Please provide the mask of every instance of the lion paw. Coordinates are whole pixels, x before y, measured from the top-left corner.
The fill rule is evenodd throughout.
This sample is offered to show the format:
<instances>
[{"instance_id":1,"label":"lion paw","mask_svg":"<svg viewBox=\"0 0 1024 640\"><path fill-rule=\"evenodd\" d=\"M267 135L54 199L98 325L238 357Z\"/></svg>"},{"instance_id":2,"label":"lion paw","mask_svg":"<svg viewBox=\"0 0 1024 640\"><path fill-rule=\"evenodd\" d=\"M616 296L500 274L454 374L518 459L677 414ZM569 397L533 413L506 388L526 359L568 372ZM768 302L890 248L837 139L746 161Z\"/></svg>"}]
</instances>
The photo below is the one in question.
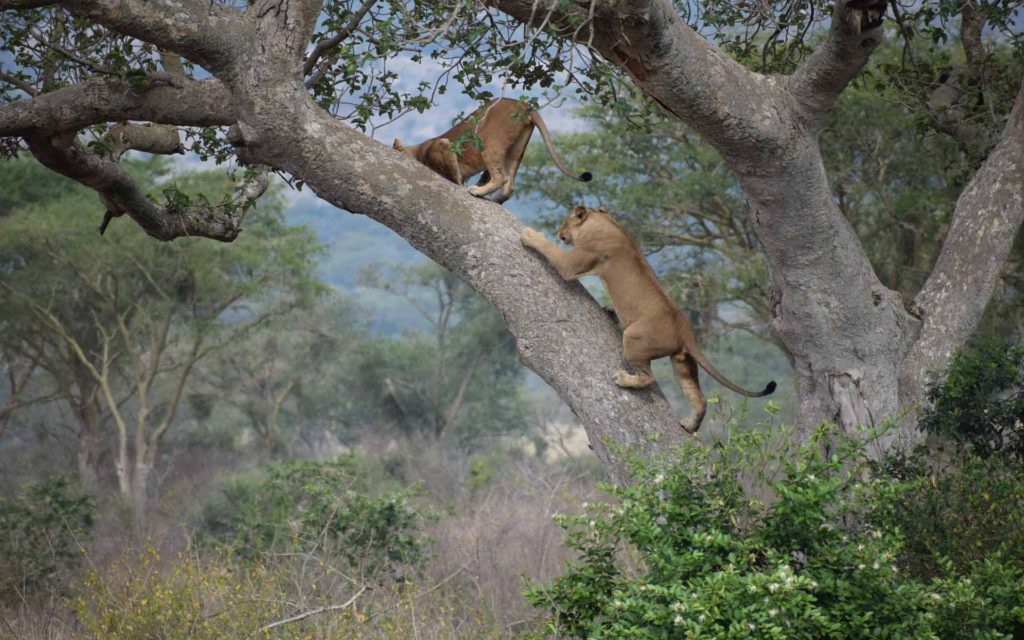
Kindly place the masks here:
<instances>
[{"instance_id":1,"label":"lion paw","mask_svg":"<svg viewBox=\"0 0 1024 640\"><path fill-rule=\"evenodd\" d=\"M691 416L680 421L680 426L689 434L697 438L697 432L700 426L695 417Z\"/></svg>"},{"instance_id":2,"label":"lion paw","mask_svg":"<svg viewBox=\"0 0 1024 640\"><path fill-rule=\"evenodd\" d=\"M635 388L637 385L637 376L624 371L618 371L615 376L614 379L615 384L624 388Z\"/></svg>"},{"instance_id":3,"label":"lion paw","mask_svg":"<svg viewBox=\"0 0 1024 640\"><path fill-rule=\"evenodd\" d=\"M523 229L521 236L521 241L524 246L532 248L538 246L544 238L543 234L532 228L527 227Z\"/></svg>"}]
</instances>

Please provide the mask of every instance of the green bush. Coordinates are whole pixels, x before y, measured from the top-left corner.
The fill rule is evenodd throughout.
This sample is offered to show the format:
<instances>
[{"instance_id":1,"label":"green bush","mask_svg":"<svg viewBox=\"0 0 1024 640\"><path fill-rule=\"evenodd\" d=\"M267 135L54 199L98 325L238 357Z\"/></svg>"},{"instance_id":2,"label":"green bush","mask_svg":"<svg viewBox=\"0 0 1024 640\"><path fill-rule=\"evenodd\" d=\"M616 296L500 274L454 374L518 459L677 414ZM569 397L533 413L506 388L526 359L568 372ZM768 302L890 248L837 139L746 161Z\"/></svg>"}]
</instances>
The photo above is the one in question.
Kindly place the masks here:
<instances>
[{"instance_id":1,"label":"green bush","mask_svg":"<svg viewBox=\"0 0 1024 640\"><path fill-rule=\"evenodd\" d=\"M878 485L879 493L869 517L883 526L907 533L900 565L913 576L925 579L941 576L951 564L957 572L967 573L979 563L998 554L1018 572L1024 567L1024 465L1006 456L980 456L969 447L955 460L940 459L941 464L929 458L924 448L909 456L895 454L882 467L884 471L897 470L899 482Z\"/></svg>"},{"instance_id":2,"label":"green bush","mask_svg":"<svg viewBox=\"0 0 1024 640\"><path fill-rule=\"evenodd\" d=\"M75 490L67 477L61 477L45 483L31 483L24 486L19 495L12 498L0 498L0 598L5 599L48 586L65 570L82 557L82 541L93 525L94 505L91 498Z\"/></svg>"},{"instance_id":3,"label":"green bush","mask_svg":"<svg viewBox=\"0 0 1024 640\"><path fill-rule=\"evenodd\" d=\"M204 533L245 558L254 559L269 553L315 552L317 556L343 561L365 578L391 573L397 575L404 568L418 565L425 560L425 540L422 533L423 516L409 505L409 501L416 493L410 488L374 497L368 496L365 478L367 471L355 458L347 457L325 462L286 462L269 466L264 474L254 478L237 478L227 483L221 499L207 506L204 517Z\"/></svg>"},{"instance_id":4,"label":"green bush","mask_svg":"<svg viewBox=\"0 0 1024 640\"><path fill-rule=\"evenodd\" d=\"M919 424L922 429L973 446L977 453L984 455L1000 452L1021 459L1024 455L1024 347L1011 347L994 338L983 339L973 350L960 353L953 361L944 382L930 388L927 396L931 404L923 413Z\"/></svg>"},{"instance_id":5,"label":"green bush","mask_svg":"<svg viewBox=\"0 0 1024 640\"><path fill-rule=\"evenodd\" d=\"M1007 563L998 546L960 564L941 560L932 578L922 580L901 569L912 532L903 530L890 505L897 479L870 476L866 453L871 437L850 439L825 428L803 446L769 447L766 435L747 433L710 448L684 447L671 462L632 460L635 483L626 487L605 486L613 501L587 506L583 515L560 518L570 545L580 553L561 578L526 592L531 603L550 611L547 633L583 638L836 638L1019 638L1024 620L1024 574L1019 561Z\"/></svg>"}]
</instances>

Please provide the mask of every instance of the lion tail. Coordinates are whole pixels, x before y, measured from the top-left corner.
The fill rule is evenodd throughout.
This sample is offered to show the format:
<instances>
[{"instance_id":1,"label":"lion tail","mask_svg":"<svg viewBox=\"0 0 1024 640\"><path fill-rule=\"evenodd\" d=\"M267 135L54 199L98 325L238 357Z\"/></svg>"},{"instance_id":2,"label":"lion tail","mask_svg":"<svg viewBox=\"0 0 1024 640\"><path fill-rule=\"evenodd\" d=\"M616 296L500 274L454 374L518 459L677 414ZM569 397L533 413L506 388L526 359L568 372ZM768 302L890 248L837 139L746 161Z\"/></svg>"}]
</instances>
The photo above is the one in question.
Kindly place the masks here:
<instances>
[{"instance_id":1,"label":"lion tail","mask_svg":"<svg viewBox=\"0 0 1024 640\"><path fill-rule=\"evenodd\" d=\"M713 378L724 386L737 393L751 398L767 396L774 392L777 386L775 381L770 381L762 391L750 391L740 387L729 380L714 367L706 356L695 343L686 346L687 351L701 367Z\"/></svg>"},{"instance_id":2,"label":"lion tail","mask_svg":"<svg viewBox=\"0 0 1024 640\"><path fill-rule=\"evenodd\" d=\"M591 180L593 176L589 171L585 171L577 175L564 166L557 154L553 146L550 135L544 122L540 115L535 111L530 111L530 119L538 129L549 153L556 166L566 175L581 182L587 182Z\"/></svg>"}]
</instances>

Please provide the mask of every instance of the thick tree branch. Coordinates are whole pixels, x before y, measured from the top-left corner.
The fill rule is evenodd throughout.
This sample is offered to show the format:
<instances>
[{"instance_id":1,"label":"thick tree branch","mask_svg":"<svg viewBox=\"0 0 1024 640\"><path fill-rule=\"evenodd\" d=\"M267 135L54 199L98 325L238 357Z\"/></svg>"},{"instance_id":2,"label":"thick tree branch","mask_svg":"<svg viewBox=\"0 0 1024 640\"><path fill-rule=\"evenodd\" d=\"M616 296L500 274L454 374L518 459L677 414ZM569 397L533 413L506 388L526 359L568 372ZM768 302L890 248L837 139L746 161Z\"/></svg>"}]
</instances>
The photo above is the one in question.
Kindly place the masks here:
<instances>
[{"instance_id":1,"label":"thick tree branch","mask_svg":"<svg viewBox=\"0 0 1024 640\"><path fill-rule=\"evenodd\" d=\"M251 30L242 20L238 11L226 5L205 0L164 0L157 2L146 0L63 0L59 3L73 14L84 17L124 35L131 36L180 54L216 74L233 68L253 43Z\"/></svg>"},{"instance_id":2,"label":"thick tree branch","mask_svg":"<svg viewBox=\"0 0 1024 640\"><path fill-rule=\"evenodd\" d=\"M902 365L901 388L908 403L920 402L926 377L945 368L953 351L964 343L977 326L997 283L1014 239L1024 220L1024 81L1022 83L1000 140L964 190L955 208L952 221L936 265L915 300L923 316L922 332Z\"/></svg>"},{"instance_id":3,"label":"thick tree branch","mask_svg":"<svg viewBox=\"0 0 1024 640\"><path fill-rule=\"evenodd\" d=\"M26 136L30 151L45 166L96 190L107 207L109 218L127 214L151 236L161 240L170 240L184 236L205 237L223 241L232 241L238 236L242 220L248 209L268 187L267 172L262 172L245 181L239 188L235 199L222 205L187 202L170 202L165 207L154 203L116 162L92 153L76 142L66 143L62 140L46 136Z\"/></svg>"},{"instance_id":4,"label":"thick tree branch","mask_svg":"<svg viewBox=\"0 0 1024 640\"><path fill-rule=\"evenodd\" d=\"M563 12L564 3L553 0L489 0L488 4L533 27L542 27L594 49L610 62L626 71L643 91L676 118L688 124L728 157L752 162L776 155L792 128L788 121L787 97L780 79L750 72L713 46L684 23L667 0L624 0L581 7L570 13ZM584 23L582 27L571 26L571 18Z\"/></svg>"},{"instance_id":5,"label":"thick tree branch","mask_svg":"<svg viewBox=\"0 0 1024 640\"><path fill-rule=\"evenodd\" d=\"M36 135L59 132L75 132L90 126L104 123L131 120L183 126L206 126L229 125L235 122L231 96L220 81L214 79L200 80L173 77L166 74L157 74L149 80L139 83L110 78L94 78L28 99L0 104L0 136Z\"/></svg>"},{"instance_id":6,"label":"thick tree branch","mask_svg":"<svg viewBox=\"0 0 1024 640\"><path fill-rule=\"evenodd\" d=\"M827 39L806 59L789 79L790 90L802 108L805 119L813 129L817 128L840 94L864 66L882 38L881 26L888 0L840 0L835 7Z\"/></svg>"}]
</instances>

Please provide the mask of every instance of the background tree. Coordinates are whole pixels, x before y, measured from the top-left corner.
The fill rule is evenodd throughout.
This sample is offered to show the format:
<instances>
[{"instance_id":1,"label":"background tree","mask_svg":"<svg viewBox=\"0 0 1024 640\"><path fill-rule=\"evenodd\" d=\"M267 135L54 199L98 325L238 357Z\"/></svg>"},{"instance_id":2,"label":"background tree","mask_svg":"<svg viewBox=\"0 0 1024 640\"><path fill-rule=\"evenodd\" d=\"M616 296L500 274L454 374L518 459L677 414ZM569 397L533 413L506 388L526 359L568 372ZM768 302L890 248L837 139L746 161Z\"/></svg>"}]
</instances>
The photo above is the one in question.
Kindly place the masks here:
<instances>
[{"instance_id":1,"label":"background tree","mask_svg":"<svg viewBox=\"0 0 1024 640\"><path fill-rule=\"evenodd\" d=\"M396 423L405 429L439 441L449 436L464 445L471 445L483 435L521 431L526 424L526 409L521 391L522 371L515 359L514 341L493 310L478 296L455 276L433 265L398 270L390 275L377 268L366 273L366 282L400 296L425 321L426 330L410 331L401 336L374 340L364 347L357 384L361 396L371 403L375 417Z\"/></svg>"},{"instance_id":2,"label":"background tree","mask_svg":"<svg viewBox=\"0 0 1024 640\"><path fill-rule=\"evenodd\" d=\"M68 405L80 429L80 469L93 486L104 471L101 458L107 424L115 434L112 461L119 494L142 516L152 472L158 460L161 441L173 423L197 362L317 290L310 278L315 245L307 231L286 227L272 208L258 211L245 239L234 245L216 245L194 241L154 246L135 230L124 226L97 240L95 225L76 212L82 205L82 192L21 207L3 221L0 261L8 267L0 275L0 285L11 308L4 315L6 349L36 359L43 373L37 384ZM212 192L225 187L221 176L183 176L167 188Z\"/></svg>"},{"instance_id":3,"label":"background tree","mask_svg":"<svg viewBox=\"0 0 1024 640\"><path fill-rule=\"evenodd\" d=\"M206 420L217 407L226 405L242 416L244 424L254 434L261 457L266 461L288 448L289 441L304 437L302 429L337 421L352 414L353 398L342 391L353 387L356 353L367 338L353 303L336 296L325 295L309 304L269 318L245 337L220 350L197 368L198 383L188 399L198 419Z\"/></svg>"},{"instance_id":4,"label":"background tree","mask_svg":"<svg viewBox=\"0 0 1024 640\"><path fill-rule=\"evenodd\" d=\"M483 7L467 3L359 4L269 0L247 3L177 0L167 5L130 1L2 0L4 40L18 67L5 73L9 103L0 108L0 136L16 136L40 162L98 190L111 217L126 214L157 239L190 235L232 240L248 205L266 186L262 166L284 173L338 206L385 223L493 303L514 336L522 359L554 387L587 426L597 453L614 464L605 442L636 443L660 429L662 447L680 440L674 417L658 392L628 393L614 387L610 375L620 366L617 331L577 285L567 285L517 244L521 226L499 207L473 199L412 161L368 140L337 116L368 127L367 110L389 116L422 103L436 85L426 82L415 95L397 92L387 65L402 51L416 62L442 61L438 80L455 79L475 98L498 73L509 88L572 85L616 105L613 77L626 75L641 92L712 145L735 175L747 201L772 284L769 308L773 333L794 359L799 398L798 422L805 431L825 419L847 426L877 423L921 402L928 373L941 369L979 323L1024 215L1021 153L1024 146L1024 93L1018 76L981 72L959 83L943 115L967 125L978 112L971 91L986 96L994 147L976 155L934 268L912 304L882 284L834 198L818 140L824 119L879 44L890 3L879 0L840 1L825 7L789 2L750 4L640 0L574 6L529 0L496 0ZM165 125L185 127L202 155L234 155L252 170L234 198L217 205L174 193L153 202L116 162L126 148L173 154L182 142ZM993 62L977 24L1019 46L1018 3L926 3L892 14L903 38L912 43L918 34L958 35L968 71ZM946 80L921 74L932 95ZM157 127L110 123L147 121Z\"/></svg>"}]
</instances>

